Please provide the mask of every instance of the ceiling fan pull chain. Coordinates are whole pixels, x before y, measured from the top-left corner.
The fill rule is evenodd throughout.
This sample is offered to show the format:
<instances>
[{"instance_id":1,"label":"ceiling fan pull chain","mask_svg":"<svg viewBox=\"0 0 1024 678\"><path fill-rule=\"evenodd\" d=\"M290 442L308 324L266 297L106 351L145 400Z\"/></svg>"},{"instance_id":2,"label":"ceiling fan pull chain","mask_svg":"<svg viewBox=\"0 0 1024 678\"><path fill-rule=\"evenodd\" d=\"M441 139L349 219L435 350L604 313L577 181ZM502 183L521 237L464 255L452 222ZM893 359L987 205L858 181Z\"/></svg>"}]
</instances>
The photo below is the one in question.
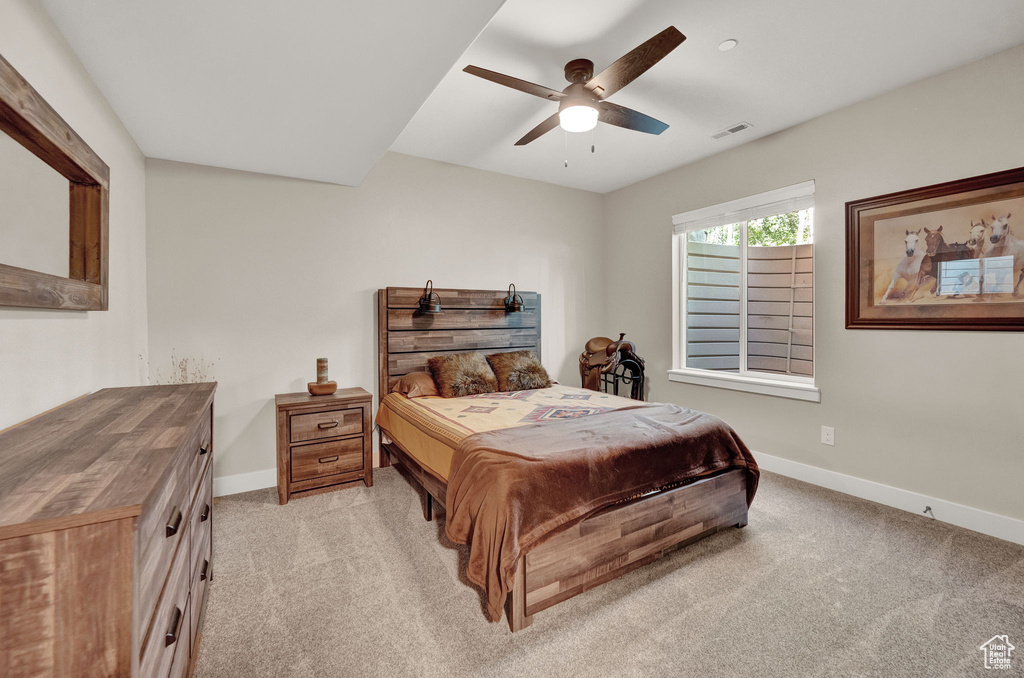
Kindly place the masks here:
<instances>
[{"instance_id":1,"label":"ceiling fan pull chain","mask_svg":"<svg viewBox=\"0 0 1024 678\"><path fill-rule=\"evenodd\" d=\"M565 158L564 165L567 169L569 165L568 160L568 132L563 132L564 139L565 143Z\"/></svg>"},{"instance_id":2,"label":"ceiling fan pull chain","mask_svg":"<svg viewBox=\"0 0 1024 678\"><path fill-rule=\"evenodd\" d=\"M595 143L596 131L596 125L591 131L591 153L594 154L596 145Z\"/></svg>"}]
</instances>

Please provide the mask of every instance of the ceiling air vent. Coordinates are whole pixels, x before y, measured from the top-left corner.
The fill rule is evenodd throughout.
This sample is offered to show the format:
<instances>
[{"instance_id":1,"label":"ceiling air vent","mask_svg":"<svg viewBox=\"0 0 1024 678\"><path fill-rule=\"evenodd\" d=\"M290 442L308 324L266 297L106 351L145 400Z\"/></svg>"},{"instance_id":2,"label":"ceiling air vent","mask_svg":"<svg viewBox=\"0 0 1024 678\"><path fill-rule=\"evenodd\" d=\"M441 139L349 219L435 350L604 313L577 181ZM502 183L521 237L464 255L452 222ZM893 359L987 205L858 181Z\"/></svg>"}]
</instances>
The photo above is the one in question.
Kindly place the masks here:
<instances>
[{"instance_id":1,"label":"ceiling air vent","mask_svg":"<svg viewBox=\"0 0 1024 678\"><path fill-rule=\"evenodd\" d=\"M752 127L752 124L745 122L739 122L712 135L712 139L718 140L730 135L737 133Z\"/></svg>"}]
</instances>

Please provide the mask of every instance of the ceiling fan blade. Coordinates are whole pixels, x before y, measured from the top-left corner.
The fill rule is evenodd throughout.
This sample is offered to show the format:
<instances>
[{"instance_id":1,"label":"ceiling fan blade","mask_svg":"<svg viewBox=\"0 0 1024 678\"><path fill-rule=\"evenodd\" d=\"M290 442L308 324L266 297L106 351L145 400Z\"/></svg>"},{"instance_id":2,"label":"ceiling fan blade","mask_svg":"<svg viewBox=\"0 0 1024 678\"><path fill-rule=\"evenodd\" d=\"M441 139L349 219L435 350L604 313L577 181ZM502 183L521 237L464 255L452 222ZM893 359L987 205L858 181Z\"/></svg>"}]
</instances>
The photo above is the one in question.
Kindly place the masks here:
<instances>
[{"instance_id":1,"label":"ceiling fan blade","mask_svg":"<svg viewBox=\"0 0 1024 678\"><path fill-rule=\"evenodd\" d=\"M529 143L555 128L559 125L559 114L555 113L535 127L518 141L516 142L515 146L521 146Z\"/></svg>"},{"instance_id":2,"label":"ceiling fan blade","mask_svg":"<svg viewBox=\"0 0 1024 678\"><path fill-rule=\"evenodd\" d=\"M656 135L660 134L667 129L669 125L637 111L605 101L599 104L600 111L598 119L603 122L628 129Z\"/></svg>"},{"instance_id":3,"label":"ceiling fan blade","mask_svg":"<svg viewBox=\"0 0 1024 678\"><path fill-rule=\"evenodd\" d=\"M672 25L617 60L603 71L589 80L585 86L603 99L626 86L666 56L687 38Z\"/></svg>"},{"instance_id":4,"label":"ceiling fan blade","mask_svg":"<svg viewBox=\"0 0 1024 678\"><path fill-rule=\"evenodd\" d=\"M482 78L538 97L553 100L559 100L565 97L564 93L540 85L475 66L470 65L465 67L463 71Z\"/></svg>"}]
</instances>

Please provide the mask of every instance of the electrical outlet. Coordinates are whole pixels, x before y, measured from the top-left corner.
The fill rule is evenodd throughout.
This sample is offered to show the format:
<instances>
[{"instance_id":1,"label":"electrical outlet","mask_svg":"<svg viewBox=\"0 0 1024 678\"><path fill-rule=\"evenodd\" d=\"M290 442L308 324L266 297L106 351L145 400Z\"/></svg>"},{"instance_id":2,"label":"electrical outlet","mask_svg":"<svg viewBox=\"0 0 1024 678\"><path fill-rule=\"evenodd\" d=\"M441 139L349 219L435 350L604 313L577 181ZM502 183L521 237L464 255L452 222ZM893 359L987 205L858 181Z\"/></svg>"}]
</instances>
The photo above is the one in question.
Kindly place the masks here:
<instances>
[{"instance_id":1,"label":"electrical outlet","mask_svg":"<svg viewBox=\"0 0 1024 678\"><path fill-rule=\"evenodd\" d=\"M835 431L834 427L822 426L821 429L821 443L825 445L834 446L835 444Z\"/></svg>"}]
</instances>

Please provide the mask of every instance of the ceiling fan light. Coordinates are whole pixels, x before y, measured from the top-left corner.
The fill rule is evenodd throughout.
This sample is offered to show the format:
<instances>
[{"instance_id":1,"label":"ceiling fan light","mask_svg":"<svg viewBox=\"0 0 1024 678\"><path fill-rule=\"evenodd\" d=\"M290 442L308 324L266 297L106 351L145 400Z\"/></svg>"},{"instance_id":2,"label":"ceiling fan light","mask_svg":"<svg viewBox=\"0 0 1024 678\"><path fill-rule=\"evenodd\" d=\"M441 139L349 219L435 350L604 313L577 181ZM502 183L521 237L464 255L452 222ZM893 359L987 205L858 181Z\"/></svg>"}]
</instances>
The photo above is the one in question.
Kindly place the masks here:
<instances>
[{"instance_id":1,"label":"ceiling fan light","mask_svg":"<svg viewBox=\"0 0 1024 678\"><path fill-rule=\"evenodd\" d=\"M574 105L562 109L559 113L560 126L567 132L585 132L593 129L597 126L599 112L596 108L586 105Z\"/></svg>"}]
</instances>

